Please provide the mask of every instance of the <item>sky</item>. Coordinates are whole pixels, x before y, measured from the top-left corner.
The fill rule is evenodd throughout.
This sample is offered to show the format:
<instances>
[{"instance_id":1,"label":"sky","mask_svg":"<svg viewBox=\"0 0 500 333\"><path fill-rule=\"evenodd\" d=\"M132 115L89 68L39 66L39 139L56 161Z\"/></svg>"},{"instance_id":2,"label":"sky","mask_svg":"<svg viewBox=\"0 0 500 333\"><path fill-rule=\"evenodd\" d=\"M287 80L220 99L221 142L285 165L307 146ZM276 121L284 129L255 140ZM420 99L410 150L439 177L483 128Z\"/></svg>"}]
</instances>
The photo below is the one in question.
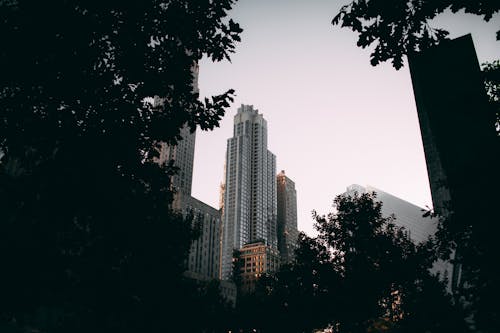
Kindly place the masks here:
<instances>
[{"instance_id":1,"label":"sky","mask_svg":"<svg viewBox=\"0 0 500 333\"><path fill-rule=\"evenodd\" d=\"M200 62L199 85L201 97L219 94L231 88L236 90L235 100L220 123L220 127L208 132L198 130L196 140L192 195L213 207L219 207L219 186L222 181L227 138L232 137L233 118L240 104L252 104L268 121L268 149L277 156L277 172L283 170L296 183L298 229L314 236L312 210L324 215L332 210L333 199L352 184L370 185L421 207L432 206L429 184L410 75L407 66L397 72L388 62L373 68L369 62L370 49L356 47L357 35L350 30L331 25L331 20L347 1L323 0L239 0L228 15L245 29L230 62L213 63L206 58ZM451 39L471 32L480 63L500 58L500 42L495 41L495 31L500 29L500 17L498 13L488 24L475 15L445 13L432 22L433 26L449 29Z\"/></svg>"}]
</instances>

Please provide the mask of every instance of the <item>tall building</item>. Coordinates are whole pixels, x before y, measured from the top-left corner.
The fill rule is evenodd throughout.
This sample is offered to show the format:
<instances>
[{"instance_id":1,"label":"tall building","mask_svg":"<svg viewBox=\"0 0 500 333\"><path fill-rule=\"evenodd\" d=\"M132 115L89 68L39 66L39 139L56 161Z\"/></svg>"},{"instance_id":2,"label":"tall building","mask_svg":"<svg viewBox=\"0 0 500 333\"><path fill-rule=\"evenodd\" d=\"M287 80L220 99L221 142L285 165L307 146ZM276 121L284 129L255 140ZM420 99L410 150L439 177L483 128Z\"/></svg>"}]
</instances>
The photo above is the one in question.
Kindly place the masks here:
<instances>
[{"instance_id":1,"label":"tall building","mask_svg":"<svg viewBox=\"0 0 500 333\"><path fill-rule=\"evenodd\" d=\"M283 263L288 263L292 261L294 257L294 251L297 246L298 237L297 220L297 196L294 182L285 175L285 171L283 169L277 176L277 221L278 243L278 247L282 264Z\"/></svg>"},{"instance_id":2,"label":"tall building","mask_svg":"<svg viewBox=\"0 0 500 333\"><path fill-rule=\"evenodd\" d=\"M188 270L187 275L200 280L219 279L220 247L220 211L190 196L183 196L182 200L185 214L193 216L193 225L198 228L200 235L191 245L187 266Z\"/></svg>"},{"instance_id":3,"label":"tall building","mask_svg":"<svg viewBox=\"0 0 500 333\"><path fill-rule=\"evenodd\" d=\"M171 177L171 186L175 191L184 195L191 195L194 155L196 132L191 132L188 126L186 124L181 130L181 138L176 145L169 145L165 143L161 143L159 161L161 163L167 163L172 160L175 166L179 168L178 173ZM192 67L193 79L193 91L198 93L199 89L198 84L199 68L197 63ZM155 96L153 103L155 105L160 105L163 103L162 99L157 96ZM178 202L174 203L178 205Z\"/></svg>"},{"instance_id":4,"label":"tall building","mask_svg":"<svg viewBox=\"0 0 500 333\"><path fill-rule=\"evenodd\" d=\"M422 217L423 213L422 208L415 205L393 195L371 186L364 187L356 184L352 185L348 186L346 194L352 194L357 191L358 194L376 192L376 200L383 202L382 203L381 213L383 217L389 217L393 213L397 219L393 222L398 226L404 227L408 232L411 239L416 242L423 242L427 240L427 238L435 233L437 229L437 220L434 218Z\"/></svg>"},{"instance_id":5,"label":"tall building","mask_svg":"<svg viewBox=\"0 0 500 333\"><path fill-rule=\"evenodd\" d=\"M452 219L451 223L458 224L458 229L466 228L472 232L472 240L482 249L478 250L493 260L498 256L497 238L499 233L497 208L499 183L498 172L500 168L500 153L497 134L495 130L495 113L487 98L484 86L484 78L480 69L471 35L466 35L456 39L445 41L423 52L410 55L408 59L424 149L434 209L437 214ZM457 265L453 275L453 287L459 286L462 269ZM462 244L457 244L457 260L460 256ZM483 263L479 260L470 260L474 265ZM486 265L483 271L490 269ZM498 275L492 277L498 280ZM477 266L474 270L480 270Z\"/></svg>"},{"instance_id":6,"label":"tall building","mask_svg":"<svg viewBox=\"0 0 500 333\"><path fill-rule=\"evenodd\" d=\"M220 211L210 206L191 196L196 132L191 133L190 129L186 126L180 130L182 139L175 145L169 145L165 143L161 143L158 162L162 164L172 162L178 169L177 174L173 175L170 180L172 187L176 192L172 206L173 209L181 212L185 217L189 216L193 217L193 226L196 226L200 232L199 237L192 243L188 258L186 275L197 280L204 280L217 279L220 274L220 246L221 216ZM192 67L193 77L193 91L198 92L198 65ZM161 98L155 97L152 105L159 106L164 102Z\"/></svg>"},{"instance_id":7,"label":"tall building","mask_svg":"<svg viewBox=\"0 0 500 333\"><path fill-rule=\"evenodd\" d=\"M232 271L232 264L233 250L238 250L246 244L258 240L262 241L272 249L277 249L276 213L277 208L276 189L276 156L267 149L267 122L260 113L250 105L241 105L234 118L233 136L227 142L224 200L224 204L221 275L222 279L228 279Z\"/></svg>"},{"instance_id":8,"label":"tall building","mask_svg":"<svg viewBox=\"0 0 500 333\"><path fill-rule=\"evenodd\" d=\"M175 191L184 195L191 195L194 155L196 132L191 133L189 127L184 127L181 131L182 140L180 140L174 147L165 143L161 143L159 163L164 163L173 160L175 166L179 168L178 172L171 177L171 186Z\"/></svg>"},{"instance_id":9,"label":"tall building","mask_svg":"<svg viewBox=\"0 0 500 333\"><path fill-rule=\"evenodd\" d=\"M470 204L470 194L495 189L492 182L496 180L495 173L495 164L498 163L495 127L495 114L488 102L484 86L483 78L476 55L471 34L450 41L446 41L435 47L409 57L409 63L424 149L434 208L439 214L451 209L455 212L466 209Z\"/></svg>"},{"instance_id":10,"label":"tall building","mask_svg":"<svg viewBox=\"0 0 500 333\"><path fill-rule=\"evenodd\" d=\"M382 202L382 206L381 210L382 216L386 218L394 214L395 217L394 224L400 227L404 227L410 238L416 243L421 243L425 241L437 231L437 218L423 217L423 209L413 204L395 196L371 186L364 187L356 184L347 187L345 194L350 195L357 191L358 194L376 192L376 200ZM440 273L441 277L446 277L449 279L453 271L453 267L450 263L439 260L433 264L432 273ZM448 288L451 288L451 281L448 281Z\"/></svg>"}]
</instances>

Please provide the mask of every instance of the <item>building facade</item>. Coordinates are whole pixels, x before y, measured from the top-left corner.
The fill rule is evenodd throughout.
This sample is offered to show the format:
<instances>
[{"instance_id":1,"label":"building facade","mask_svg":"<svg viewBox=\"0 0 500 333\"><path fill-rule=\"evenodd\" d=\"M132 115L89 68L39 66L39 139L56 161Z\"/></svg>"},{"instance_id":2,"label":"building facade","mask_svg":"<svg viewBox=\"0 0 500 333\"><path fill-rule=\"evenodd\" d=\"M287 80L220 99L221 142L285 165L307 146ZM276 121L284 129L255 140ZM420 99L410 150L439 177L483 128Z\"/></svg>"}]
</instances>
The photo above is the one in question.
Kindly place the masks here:
<instances>
[{"instance_id":1,"label":"building facade","mask_svg":"<svg viewBox=\"0 0 500 333\"><path fill-rule=\"evenodd\" d=\"M394 214L396 218L394 222L397 226L404 227L413 241L419 243L426 241L428 237L433 235L437 229L437 219L428 217L422 217L423 213L422 208L415 205L393 195L371 186L364 187L356 184L349 185L345 193L351 195L355 192L360 193L358 194L376 192L376 200L382 202L382 206L381 210L382 216L386 218Z\"/></svg>"},{"instance_id":2,"label":"building facade","mask_svg":"<svg viewBox=\"0 0 500 333\"><path fill-rule=\"evenodd\" d=\"M171 186L175 191L177 193L181 193L184 195L191 195L192 182L193 174L194 154L196 136L196 132L191 132L189 128L186 125L181 131L182 140L181 140L174 146L161 142L159 162L162 163L167 163L172 160L174 162L174 166L178 168L178 172L171 177Z\"/></svg>"},{"instance_id":3,"label":"building facade","mask_svg":"<svg viewBox=\"0 0 500 333\"><path fill-rule=\"evenodd\" d=\"M233 138L228 139L227 144L224 195L224 205L222 248L221 279L229 279L232 272L232 262L233 250L238 250L246 244L256 240L261 240L272 249L277 249L276 211L277 207L275 174L276 176L276 156L267 149L267 122L260 113L250 105L241 105L234 118Z\"/></svg>"},{"instance_id":4,"label":"building facade","mask_svg":"<svg viewBox=\"0 0 500 333\"><path fill-rule=\"evenodd\" d=\"M488 100L484 85L484 77L480 68L471 35L469 34L452 40L444 41L438 45L422 52L410 55L408 59L425 155L434 211L443 217L450 219L460 229L469 228L477 240L476 246L483 248L479 252L491 257L487 260L472 260L473 265L483 262L488 263L498 257L497 236L499 232L497 211L500 161L498 134L495 129L495 112ZM457 262L453 273L452 282L454 288L461 284L463 271ZM460 262L462 244L457 244L457 251L454 258ZM483 270L488 271L487 264Z\"/></svg>"},{"instance_id":5,"label":"building facade","mask_svg":"<svg viewBox=\"0 0 500 333\"><path fill-rule=\"evenodd\" d=\"M194 154L196 135L196 131L191 132L190 128L186 124L181 130L181 138L176 145L170 145L162 142L160 145L160 150L159 163L164 164L174 160L174 166L178 168L178 172L170 178L171 186L177 193L185 195L191 195L192 182L193 174ZM199 68L198 63L192 66L193 82L193 92L197 93L199 90L198 84ZM162 99L156 96L153 102L154 105L160 105L163 103Z\"/></svg>"},{"instance_id":6,"label":"building facade","mask_svg":"<svg viewBox=\"0 0 500 333\"><path fill-rule=\"evenodd\" d=\"M298 236L297 221L297 195L294 182L285 175L285 171L283 169L277 176L277 221L278 243L278 247L281 259L281 263L289 263L293 261L294 257L294 252L297 247Z\"/></svg>"},{"instance_id":7,"label":"building facade","mask_svg":"<svg viewBox=\"0 0 500 333\"><path fill-rule=\"evenodd\" d=\"M193 218L192 222L194 227L199 231L199 237L192 243L188 258L187 269L187 275L197 279L204 280L219 279L220 247L220 226L221 222L220 211L210 206L191 196L183 196L181 200L183 204L183 211L185 215Z\"/></svg>"},{"instance_id":8,"label":"building facade","mask_svg":"<svg viewBox=\"0 0 500 333\"><path fill-rule=\"evenodd\" d=\"M438 222L437 218L423 217L424 212L422 208L415 205L393 195L371 186L364 187L356 184L348 186L345 194L352 195L356 192L359 194L376 192L376 200L382 202L381 212L383 217L387 218L394 214L395 217L394 224L405 229L408 233L408 235L413 242L418 243L425 242L429 237L434 235L437 230L437 226ZM431 273L438 273L443 277L450 278L453 271L453 267L450 263L439 260L432 266ZM451 288L450 281L448 287Z\"/></svg>"},{"instance_id":9,"label":"building facade","mask_svg":"<svg viewBox=\"0 0 500 333\"><path fill-rule=\"evenodd\" d=\"M177 173L170 178L170 184L175 193L171 208L182 213L187 218L192 218L192 224L199 232L199 237L192 242L187 262L186 276L204 281L219 278L220 272L220 250L221 216L220 211L191 196L196 133L191 131L186 124L181 130L181 138L176 145L160 144L158 163L163 164L171 163L178 168ZM194 65L192 69L193 77L193 91L198 93L198 65ZM157 96L152 100L153 106L162 106L163 100Z\"/></svg>"},{"instance_id":10,"label":"building facade","mask_svg":"<svg viewBox=\"0 0 500 333\"><path fill-rule=\"evenodd\" d=\"M241 260L240 270L241 286L241 291L245 293L254 290L256 281L266 272L275 272L279 269L280 260L278 251L265 243L264 241L256 241L244 245L240 250L238 260Z\"/></svg>"}]
</instances>

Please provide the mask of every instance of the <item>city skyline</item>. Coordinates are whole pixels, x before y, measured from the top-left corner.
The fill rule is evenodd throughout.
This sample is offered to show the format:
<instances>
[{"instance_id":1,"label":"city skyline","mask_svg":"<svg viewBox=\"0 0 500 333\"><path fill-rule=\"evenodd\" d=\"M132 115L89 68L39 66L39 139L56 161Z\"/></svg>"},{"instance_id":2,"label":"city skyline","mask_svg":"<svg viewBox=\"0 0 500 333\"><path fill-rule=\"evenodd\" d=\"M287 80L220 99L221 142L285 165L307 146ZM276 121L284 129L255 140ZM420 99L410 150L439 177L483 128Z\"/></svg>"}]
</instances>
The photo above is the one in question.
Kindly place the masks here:
<instances>
[{"instance_id":1,"label":"city skyline","mask_svg":"<svg viewBox=\"0 0 500 333\"><path fill-rule=\"evenodd\" d=\"M426 168L411 81L407 65L398 72L386 63L373 68L369 62L370 49L362 50L356 46L356 34L330 25L330 21L343 3L332 1L315 1L306 5L295 1L276 1L271 4L260 1L237 2L230 14L245 30L230 63L212 64L202 59L200 65L200 88L201 96L222 92L234 87L237 95L234 103L221 121L221 126L210 132L198 132L194 169L193 194L213 206L217 207L219 185L222 181L226 137L230 136L232 118L241 103L256 105L273 128L273 135L269 141L269 147L277 156L277 170L286 169L289 176L295 180L298 194L298 228L313 235L311 212L314 208L320 213L329 211L334 197L342 193L349 184L360 183L375 186L421 207L432 206ZM436 20L436 26L448 28L452 38L471 32L480 63L493 60L498 43L495 39L495 28L500 22L498 14L488 23L473 15L458 14L452 15L444 14Z\"/></svg>"},{"instance_id":2,"label":"city skyline","mask_svg":"<svg viewBox=\"0 0 500 333\"><path fill-rule=\"evenodd\" d=\"M109 2L0 0L0 27L7 46L2 52L0 147L0 219L3 271L0 304L0 332L146 333L167 332L220 333L243 332L431 332L495 333L499 323L500 276L492 264L499 258L497 222L499 151L500 46L500 6L493 2L410 0L391 2L364 0L301 0L131 1Z\"/></svg>"}]
</instances>

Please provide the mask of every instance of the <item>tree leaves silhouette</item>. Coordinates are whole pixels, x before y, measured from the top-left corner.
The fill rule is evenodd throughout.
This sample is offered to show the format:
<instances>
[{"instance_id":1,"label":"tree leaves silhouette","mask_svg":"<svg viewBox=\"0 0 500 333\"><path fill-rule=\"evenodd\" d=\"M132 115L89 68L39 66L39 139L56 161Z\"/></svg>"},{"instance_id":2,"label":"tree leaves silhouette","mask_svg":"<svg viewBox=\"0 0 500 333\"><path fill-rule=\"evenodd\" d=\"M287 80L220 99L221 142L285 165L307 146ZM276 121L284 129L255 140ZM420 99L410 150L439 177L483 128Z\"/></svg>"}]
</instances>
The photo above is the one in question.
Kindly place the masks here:
<instances>
[{"instance_id":1,"label":"tree leaves silhouette","mask_svg":"<svg viewBox=\"0 0 500 333\"><path fill-rule=\"evenodd\" d=\"M395 0L355 0L341 8L339 12L332 20L332 25L340 25L358 33L358 39L357 46L364 48L373 44L375 48L371 54L370 63L375 66L382 62L390 60L394 68L399 69L403 66L403 56L413 52L421 51L439 43L442 39L446 39L449 34L447 30L432 27L429 22L435 17L448 9L455 13L461 10L481 16L485 21L489 21L493 15L500 10L499 1L489 0L475 1L453 0L407 0L403 1ZM497 41L499 36L500 30L497 34Z\"/></svg>"},{"instance_id":2,"label":"tree leaves silhouette","mask_svg":"<svg viewBox=\"0 0 500 333\"><path fill-rule=\"evenodd\" d=\"M0 322L23 331L56 332L146 332L171 329L182 322L190 307L182 298L189 288L181 276L193 234L189 223L168 208L173 196L168 179L175 171L171 164L159 165L156 161L160 141L174 145L180 138L180 130L186 124L192 132L199 126L203 131L215 128L232 100L233 90L200 101L194 85L198 59L205 55L216 61L230 58L242 30L236 23L225 18L234 1L95 1L59 0L47 2L14 0L0 2L0 35L5 47L0 52L0 149L3 153L0 161L0 256L3 266L1 281Z\"/></svg>"},{"instance_id":3,"label":"tree leaves silhouette","mask_svg":"<svg viewBox=\"0 0 500 333\"><path fill-rule=\"evenodd\" d=\"M344 195L336 197L334 201L335 212L324 215L313 214L318 236L313 238L301 234L294 262L281 268L280 272L260 280L260 293L253 294L253 304L259 304L268 320L258 328L271 332L280 328L292 332L308 332L329 327L335 332L349 332L386 331L395 332L416 331L438 332L449 331L464 332L467 328L459 308L453 304L451 296L446 293L445 284L429 272L436 255L429 244L413 244L404 229L393 224L396 217L382 217L381 212L382 203L375 201L375 193L356 194L350 196Z\"/></svg>"}]
</instances>

